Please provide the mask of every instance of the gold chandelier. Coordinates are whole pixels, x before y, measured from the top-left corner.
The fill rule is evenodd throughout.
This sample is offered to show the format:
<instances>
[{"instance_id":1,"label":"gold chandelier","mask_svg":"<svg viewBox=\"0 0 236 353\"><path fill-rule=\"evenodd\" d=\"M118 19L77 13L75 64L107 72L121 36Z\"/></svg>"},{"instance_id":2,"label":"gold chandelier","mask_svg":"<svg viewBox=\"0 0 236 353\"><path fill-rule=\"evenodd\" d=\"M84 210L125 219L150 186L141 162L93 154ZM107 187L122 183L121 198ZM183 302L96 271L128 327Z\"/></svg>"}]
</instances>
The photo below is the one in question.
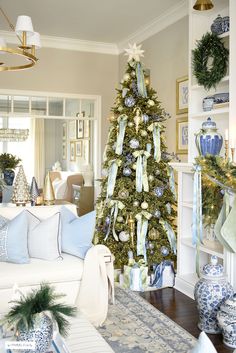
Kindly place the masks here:
<instances>
[{"instance_id":1,"label":"gold chandelier","mask_svg":"<svg viewBox=\"0 0 236 353\"><path fill-rule=\"evenodd\" d=\"M4 39L5 38L0 37L0 54L8 54L13 56L18 58L18 56L23 57L24 61L22 64L14 65L16 64L10 65L5 63L1 60L0 64L0 71L15 71L22 70L30 68L34 66L38 60L35 54L35 49L41 48L40 37L39 32L34 32L32 22L30 16L18 16L15 28L1 7L0 6L0 10L3 16L6 20L11 30L13 30L19 40L20 44L17 48L8 47ZM4 57L1 55L1 59Z\"/></svg>"},{"instance_id":2,"label":"gold chandelier","mask_svg":"<svg viewBox=\"0 0 236 353\"><path fill-rule=\"evenodd\" d=\"M196 10L201 11L209 10L213 8L214 6L211 0L197 0L194 6L192 7Z\"/></svg>"}]
</instances>

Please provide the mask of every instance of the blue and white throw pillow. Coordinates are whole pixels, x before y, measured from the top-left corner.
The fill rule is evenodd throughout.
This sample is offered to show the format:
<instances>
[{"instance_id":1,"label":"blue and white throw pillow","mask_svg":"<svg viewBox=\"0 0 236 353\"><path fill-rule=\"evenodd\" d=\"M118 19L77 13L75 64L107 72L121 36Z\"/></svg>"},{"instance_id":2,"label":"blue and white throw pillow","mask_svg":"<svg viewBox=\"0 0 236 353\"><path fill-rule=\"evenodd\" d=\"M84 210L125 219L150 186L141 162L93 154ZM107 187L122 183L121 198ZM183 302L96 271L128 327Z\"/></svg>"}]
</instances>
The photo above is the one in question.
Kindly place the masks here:
<instances>
[{"instance_id":1,"label":"blue and white throw pillow","mask_svg":"<svg viewBox=\"0 0 236 353\"><path fill-rule=\"evenodd\" d=\"M29 258L27 241L28 229L27 215L24 211L17 215L14 219L10 220L0 216L0 261L11 262L20 264L29 263Z\"/></svg>"},{"instance_id":2,"label":"blue and white throw pillow","mask_svg":"<svg viewBox=\"0 0 236 353\"><path fill-rule=\"evenodd\" d=\"M193 349L188 352L191 353L217 353L217 352L214 347L211 341L208 337L204 331L203 330L200 334L197 342Z\"/></svg>"},{"instance_id":3,"label":"blue and white throw pillow","mask_svg":"<svg viewBox=\"0 0 236 353\"><path fill-rule=\"evenodd\" d=\"M27 209L28 225L28 242L29 256L33 258L37 258L50 261L55 260L61 257L61 253L60 236L61 238L60 229L60 213L58 212L52 216L46 219L41 220L29 211Z\"/></svg>"},{"instance_id":4,"label":"blue and white throw pillow","mask_svg":"<svg viewBox=\"0 0 236 353\"><path fill-rule=\"evenodd\" d=\"M61 211L62 233L61 232L62 238L62 252L64 252L78 257L84 259L87 252L92 245L92 241L94 233L96 217L96 212L94 211L90 212L83 216L78 217L65 207L62 207Z\"/></svg>"}]
</instances>

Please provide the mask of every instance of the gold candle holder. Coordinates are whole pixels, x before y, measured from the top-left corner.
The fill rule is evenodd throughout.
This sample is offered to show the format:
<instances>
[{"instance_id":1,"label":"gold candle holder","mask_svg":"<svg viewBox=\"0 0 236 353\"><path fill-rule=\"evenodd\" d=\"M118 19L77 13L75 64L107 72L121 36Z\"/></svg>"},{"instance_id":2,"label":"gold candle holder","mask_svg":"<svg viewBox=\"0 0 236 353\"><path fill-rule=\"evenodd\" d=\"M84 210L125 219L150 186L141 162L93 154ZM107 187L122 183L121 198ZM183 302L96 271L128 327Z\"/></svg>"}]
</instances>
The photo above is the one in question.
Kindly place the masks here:
<instances>
[{"instance_id":1,"label":"gold candle holder","mask_svg":"<svg viewBox=\"0 0 236 353\"><path fill-rule=\"evenodd\" d=\"M128 224L130 229L131 245L132 249L134 246L134 235L135 225L135 221L132 215L130 213L128 220Z\"/></svg>"},{"instance_id":2,"label":"gold candle holder","mask_svg":"<svg viewBox=\"0 0 236 353\"><path fill-rule=\"evenodd\" d=\"M224 141L225 145L225 159L228 160L229 158L229 141L227 140Z\"/></svg>"}]
</instances>

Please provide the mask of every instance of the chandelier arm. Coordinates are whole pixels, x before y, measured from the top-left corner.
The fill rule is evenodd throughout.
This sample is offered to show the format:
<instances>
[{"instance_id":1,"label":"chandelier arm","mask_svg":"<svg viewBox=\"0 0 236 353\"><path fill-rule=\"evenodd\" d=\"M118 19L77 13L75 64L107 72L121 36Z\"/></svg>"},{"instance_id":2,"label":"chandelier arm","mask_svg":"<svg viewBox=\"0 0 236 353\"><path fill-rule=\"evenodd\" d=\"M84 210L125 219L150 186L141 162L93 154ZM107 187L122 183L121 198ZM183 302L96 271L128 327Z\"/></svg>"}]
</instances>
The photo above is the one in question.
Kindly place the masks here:
<instances>
[{"instance_id":1,"label":"chandelier arm","mask_svg":"<svg viewBox=\"0 0 236 353\"><path fill-rule=\"evenodd\" d=\"M0 72L3 71L15 71L27 69L33 67L36 63L37 62L37 58L33 55L25 51L17 50L19 49L6 48L0 47L0 51L1 51L12 54L21 56L30 61L28 64L17 66L0 66Z\"/></svg>"}]
</instances>

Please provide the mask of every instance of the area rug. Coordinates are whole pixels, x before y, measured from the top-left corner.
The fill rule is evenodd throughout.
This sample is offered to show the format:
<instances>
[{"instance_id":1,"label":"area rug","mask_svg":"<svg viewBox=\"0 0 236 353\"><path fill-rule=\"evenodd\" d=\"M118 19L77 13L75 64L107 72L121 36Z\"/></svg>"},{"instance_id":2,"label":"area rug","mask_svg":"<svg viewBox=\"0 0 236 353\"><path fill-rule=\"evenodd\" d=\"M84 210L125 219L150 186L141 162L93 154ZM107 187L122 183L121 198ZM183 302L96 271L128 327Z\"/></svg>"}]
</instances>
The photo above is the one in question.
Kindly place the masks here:
<instances>
[{"instance_id":1,"label":"area rug","mask_svg":"<svg viewBox=\"0 0 236 353\"><path fill-rule=\"evenodd\" d=\"M150 304L137 293L117 287L116 288L116 301L115 305L110 305L107 319L103 326L98 329L100 333L103 337L116 353L187 353L194 345L197 340L186 331Z\"/></svg>"}]
</instances>

